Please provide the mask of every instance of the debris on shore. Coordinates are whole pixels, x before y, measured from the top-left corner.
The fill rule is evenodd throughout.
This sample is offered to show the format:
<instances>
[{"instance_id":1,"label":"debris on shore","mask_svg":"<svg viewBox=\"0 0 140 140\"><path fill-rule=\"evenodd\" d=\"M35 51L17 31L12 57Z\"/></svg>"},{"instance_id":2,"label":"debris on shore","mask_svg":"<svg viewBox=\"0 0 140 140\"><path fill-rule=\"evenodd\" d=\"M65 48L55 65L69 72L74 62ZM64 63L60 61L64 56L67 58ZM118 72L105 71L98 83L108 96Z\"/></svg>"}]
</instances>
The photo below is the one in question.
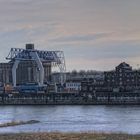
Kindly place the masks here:
<instances>
[{"instance_id":1,"label":"debris on shore","mask_svg":"<svg viewBox=\"0 0 140 140\"><path fill-rule=\"evenodd\" d=\"M0 124L0 128L5 127L15 126L19 125L32 124L39 123L41 121L35 120L31 120L27 121L13 121L5 123Z\"/></svg>"}]
</instances>

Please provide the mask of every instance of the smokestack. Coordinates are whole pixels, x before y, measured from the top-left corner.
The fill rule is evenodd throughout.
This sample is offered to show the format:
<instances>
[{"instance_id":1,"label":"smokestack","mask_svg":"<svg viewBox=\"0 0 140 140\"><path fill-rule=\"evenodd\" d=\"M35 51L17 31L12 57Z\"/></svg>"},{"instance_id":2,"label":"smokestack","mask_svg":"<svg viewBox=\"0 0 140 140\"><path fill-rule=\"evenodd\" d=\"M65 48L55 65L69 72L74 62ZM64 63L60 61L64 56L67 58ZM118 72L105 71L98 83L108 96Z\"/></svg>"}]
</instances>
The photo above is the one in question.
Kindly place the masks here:
<instances>
[{"instance_id":1,"label":"smokestack","mask_svg":"<svg viewBox=\"0 0 140 140\"><path fill-rule=\"evenodd\" d=\"M26 44L26 49L29 50L34 50L34 44Z\"/></svg>"}]
</instances>

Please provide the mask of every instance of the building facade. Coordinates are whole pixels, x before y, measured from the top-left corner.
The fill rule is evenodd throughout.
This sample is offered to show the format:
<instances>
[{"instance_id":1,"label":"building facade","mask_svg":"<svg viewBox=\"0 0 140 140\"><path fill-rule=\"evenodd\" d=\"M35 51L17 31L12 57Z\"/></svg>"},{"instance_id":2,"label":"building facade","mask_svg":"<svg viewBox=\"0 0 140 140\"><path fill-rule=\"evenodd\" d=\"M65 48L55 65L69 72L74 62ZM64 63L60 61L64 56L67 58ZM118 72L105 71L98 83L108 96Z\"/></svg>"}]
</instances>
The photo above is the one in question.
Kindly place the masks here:
<instances>
[{"instance_id":1,"label":"building facade","mask_svg":"<svg viewBox=\"0 0 140 140\"><path fill-rule=\"evenodd\" d=\"M35 83L39 82L37 80L39 75L38 74L38 69L37 65L35 61L21 61L18 66L18 67L16 71L16 77L17 85L28 83ZM12 85L12 72L13 62L9 61L11 62L5 63L0 63L0 86L6 85L8 84ZM51 80L51 63L47 62L48 63L44 62L41 64L43 64L44 70L44 83L45 83Z\"/></svg>"},{"instance_id":2,"label":"building facade","mask_svg":"<svg viewBox=\"0 0 140 140\"><path fill-rule=\"evenodd\" d=\"M37 76L39 76L38 73L38 68L36 63L34 62L36 61L21 61L18 66L16 75L17 75L16 77L17 81L17 85L21 84L30 83L37 83L37 78L38 80ZM0 85L8 84L12 84L12 71L13 63L11 62L7 63L0 63ZM51 79L51 63L43 63L44 71L44 83L50 81Z\"/></svg>"},{"instance_id":3,"label":"building facade","mask_svg":"<svg viewBox=\"0 0 140 140\"><path fill-rule=\"evenodd\" d=\"M81 81L75 80L73 81L66 81L66 86L65 87L68 92L77 92L81 90Z\"/></svg>"},{"instance_id":4,"label":"building facade","mask_svg":"<svg viewBox=\"0 0 140 140\"><path fill-rule=\"evenodd\" d=\"M132 69L132 67L128 64L124 62L121 63L115 67L115 70L109 71L105 71L104 74L104 79L94 79L92 78L88 79L84 79L81 83L81 92L86 93L101 93L118 92L139 92L140 90L140 70L136 70Z\"/></svg>"},{"instance_id":5,"label":"building facade","mask_svg":"<svg viewBox=\"0 0 140 140\"><path fill-rule=\"evenodd\" d=\"M140 87L140 70L133 70L131 66L128 64L124 62L120 64L115 68L115 70L104 72L104 78L105 78L104 80L105 84L107 87L116 88L120 88L128 90L131 89L135 88L135 89Z\"/></svg>"},{"instance_id":6,"label":"building facade","mask_svg":"<svg viewBox=\"0 0 140 140\"><path fill-rule=\"evenodd\" d=\"M3 86L1 85L12 83L12 65L14 64L10 63L0 63L0 85Z\"/></svg>"}]
</instances>

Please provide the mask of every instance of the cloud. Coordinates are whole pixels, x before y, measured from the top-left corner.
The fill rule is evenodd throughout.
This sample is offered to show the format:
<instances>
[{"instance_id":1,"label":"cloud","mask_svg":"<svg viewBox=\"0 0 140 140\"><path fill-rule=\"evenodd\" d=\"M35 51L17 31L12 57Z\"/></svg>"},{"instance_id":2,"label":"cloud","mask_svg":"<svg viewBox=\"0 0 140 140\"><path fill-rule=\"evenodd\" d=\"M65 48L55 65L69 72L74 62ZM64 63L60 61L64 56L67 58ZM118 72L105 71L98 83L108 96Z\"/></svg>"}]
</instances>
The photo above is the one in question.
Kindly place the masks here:
<instances>
[{"instance_id":1,"label":"cloud","mask_svg":"<svg viewBox=\"0 0 140 140\"><path fill-rule=\"evenodd\" d=\"M63 50L65 54L68 67L68 69L72 69L76 68L81 70L83 61L86 65L85 68L95 68L99 69L112 68L114 62L115 64L120 62L120 60L127 60L134 65L135 65L140 55L140 47L139 49L140 43L140 17L139 19L140 7L139 9L140 1L138 0L105 0L107 1L99 0L52 0L54 1L46 0L27 0L0 0L0 41L2 50L0 53L0 60L2 61L8 53L11 47L24 47L25 43L34 42L37 49L52 50Z\"/></svg>"},{"instance_id":2,"label":"cloud","mask_svg":"<svg viewBox=\"0 0 140 140\"><path fill-rule=\"evenodd\" d=\"M107 33L97 33L93 34L89 34L85 35L87 34L81 35L82 34L67 36L60 37L50 40L52 42L60 43L64 43L79 42L85 42L97 40L101 38L105 37L109 34Z\"/></svg>"}]
</instances>

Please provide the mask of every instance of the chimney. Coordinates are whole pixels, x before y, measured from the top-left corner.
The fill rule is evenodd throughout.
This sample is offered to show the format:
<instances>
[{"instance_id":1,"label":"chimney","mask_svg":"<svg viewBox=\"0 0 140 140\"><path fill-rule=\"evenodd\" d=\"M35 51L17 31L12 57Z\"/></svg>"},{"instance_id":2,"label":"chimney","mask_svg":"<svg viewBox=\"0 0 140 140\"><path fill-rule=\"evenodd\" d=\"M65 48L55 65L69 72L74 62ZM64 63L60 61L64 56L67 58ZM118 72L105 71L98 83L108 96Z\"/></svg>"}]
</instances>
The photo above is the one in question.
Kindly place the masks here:
<instances>
[{"instance_id":1,"label":"chimney","mask_svg":"<svg viewBox=\"0 0 140 140\"><path fill-rule=\"evenodd\" d=\"M34 44L26 44L26 49L29 50L34 50Z\"/></svg>"}]
</instances>

